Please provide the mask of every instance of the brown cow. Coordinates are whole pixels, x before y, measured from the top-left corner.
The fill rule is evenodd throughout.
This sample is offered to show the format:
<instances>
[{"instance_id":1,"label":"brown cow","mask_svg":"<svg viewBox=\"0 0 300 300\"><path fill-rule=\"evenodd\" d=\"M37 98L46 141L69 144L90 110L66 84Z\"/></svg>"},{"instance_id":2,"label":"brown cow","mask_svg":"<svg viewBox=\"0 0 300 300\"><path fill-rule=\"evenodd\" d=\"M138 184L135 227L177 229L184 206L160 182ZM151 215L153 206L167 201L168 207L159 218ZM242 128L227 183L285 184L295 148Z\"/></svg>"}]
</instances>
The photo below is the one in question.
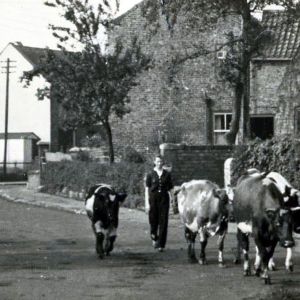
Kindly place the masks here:
<instances>
[{"instance_id":1,"label":"brown cow","mask_svg":"<svg viewBox=\"0 0 300 300\"><path fill-rule=\"evenodd\" d=\"M273 256L274 250L278 241L282 247L288 248L293 246L294 242L292 236L292 226L291 211L285 207L284 197L272 179L266 177L266 174L259 174L246 176L239 180L236 188L233 203L233 209L235 218L238 225L238 230L237 237L244 254L244 275L250 275L250 269L248 256L249 246L249 234L253 236L256 245L258 249L259 259L256 266L258 270L262 261L262 277L267 285L271 283L268 271L268 264L271 257Z\"/></svg>"}]
</instances>

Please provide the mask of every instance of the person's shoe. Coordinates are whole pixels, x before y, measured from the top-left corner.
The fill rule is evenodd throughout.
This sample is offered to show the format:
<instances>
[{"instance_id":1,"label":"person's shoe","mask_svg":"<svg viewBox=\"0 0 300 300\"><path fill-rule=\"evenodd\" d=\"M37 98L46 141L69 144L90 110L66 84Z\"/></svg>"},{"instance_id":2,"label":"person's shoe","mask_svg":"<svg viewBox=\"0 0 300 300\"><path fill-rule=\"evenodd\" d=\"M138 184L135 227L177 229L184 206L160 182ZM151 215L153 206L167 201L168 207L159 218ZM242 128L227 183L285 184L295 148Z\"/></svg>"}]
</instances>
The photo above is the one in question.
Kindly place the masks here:
<instances>
[{"instance_id":1,"label":"person's shoe","mask_svg":"<svg viewBox=\"0 0 300 300\"><path fill-rule=\"evenodd\" d=\"M163 252L164 250L164 248L160 247L158 249L159 252Z\"/></svg>"},{"instance_id":2,"label":"person's shoe","mask_svg":"<svg viewBox=\"0 0 300 300\"><path fill-rule=\"evenodd\" d=\"M152 244L153 248L156 249L158 248L158 241L154 241L153 239Z\"/></svg>"}]
</instances>

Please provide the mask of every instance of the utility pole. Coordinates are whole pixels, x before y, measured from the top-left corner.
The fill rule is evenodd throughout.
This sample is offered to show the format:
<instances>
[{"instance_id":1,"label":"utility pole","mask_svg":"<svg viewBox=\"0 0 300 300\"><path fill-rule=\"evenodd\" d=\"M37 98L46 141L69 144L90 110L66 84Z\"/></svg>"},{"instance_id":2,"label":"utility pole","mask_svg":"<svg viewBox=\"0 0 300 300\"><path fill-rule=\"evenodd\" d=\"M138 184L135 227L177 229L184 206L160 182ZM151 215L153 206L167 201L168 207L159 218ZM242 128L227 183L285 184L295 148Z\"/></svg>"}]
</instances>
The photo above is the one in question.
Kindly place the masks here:
<instances>
[{"instance_id":1,"label":"utility pole","mask_svg":"<svg viewBox=\"0 0 300 300\"><path fill-rule=\"evenodd\" d=\"M2 67L3 69L7 69L1 73L6 73L6 91L5 110L5 122L4 141L4 149L3 168L3 179L4 181L7 173L7 149L8 131L8 127L9 99L9 74L13 72L10 71L11 68L15 68L15 66L11 66L11 63L16 61L12 61L8 57L6 61L0 61L2 62L6 62L6 66Z\"/></svg>"}]
</instances>

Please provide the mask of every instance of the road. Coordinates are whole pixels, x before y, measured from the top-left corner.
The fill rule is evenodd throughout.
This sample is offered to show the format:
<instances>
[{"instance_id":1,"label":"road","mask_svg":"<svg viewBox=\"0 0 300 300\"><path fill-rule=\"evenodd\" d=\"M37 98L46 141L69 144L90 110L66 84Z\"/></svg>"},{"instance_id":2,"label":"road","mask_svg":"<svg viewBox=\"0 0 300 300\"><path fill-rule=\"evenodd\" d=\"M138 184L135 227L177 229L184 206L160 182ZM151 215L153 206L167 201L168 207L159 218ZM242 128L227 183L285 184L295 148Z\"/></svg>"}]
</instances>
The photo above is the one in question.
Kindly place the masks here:
<instances>
[{"instance_id":1,"label":"road","mask_svg":"<svg viewBox=\"0 0 300 300\"><path fill-rule=\"evenodd\" d=\"M126 214L121 214L119 235L115 249L110 257L100 260L96 257L94 249L94 238L87 217L66 212L14 203L0 200L1 207L0 214L0 300L16 300L23 299L34 300L49 299L53 300L118 299L207 299L211 300L228 299L233 300L272 299L300 299L300 254L295 260L295 270L293 274L287 274L283 269L284 253L283 249L278 249L277 259L279 270L272 273L272 286L265 286L261 280L253 276L245 279L242 275L242 266L232 264L233 255L232 250L235 244L235 236L229 233L225 246L225 258L228 267L221 269L217 266L216 238L209 240L207 255L209 265L188 264L185 250L186 246L182 227L177 219L173 217L170 221L168 245L166 251L162 253L157 252L151 247L146 216L130 211Z\"/></svg>"}]
</instances>

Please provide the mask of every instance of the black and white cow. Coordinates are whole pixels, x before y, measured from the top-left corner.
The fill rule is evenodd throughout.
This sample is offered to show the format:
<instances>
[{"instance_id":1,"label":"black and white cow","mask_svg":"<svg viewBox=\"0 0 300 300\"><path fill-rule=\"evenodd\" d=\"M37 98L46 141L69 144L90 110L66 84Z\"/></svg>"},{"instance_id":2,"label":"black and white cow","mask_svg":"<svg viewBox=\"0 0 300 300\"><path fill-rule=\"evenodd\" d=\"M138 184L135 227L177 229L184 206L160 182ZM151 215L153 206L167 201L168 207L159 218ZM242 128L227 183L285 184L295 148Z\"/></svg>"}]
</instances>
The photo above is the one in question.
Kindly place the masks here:
<instances>
[{"instance_id":1,"label":"black and white cow","mask_svg":"<svg viewBox=\"0 0 300 300\"><path fill-rule=\"evenodd\" d=\"M284 205L286 208L291 210L293 227L293 231L300 234L299 212L300 214L300 194L299 190L295 189L280 173L276 172L271 172L266 174L266 178L265 183L268 179L272 180L282 194L283 195ZM286 252L285 267L287 271L293 271L292 252L292 248L288 247ZM275 270L275 263L273 257L271 257L268 266L270 270ZM258 256L258 250L256 250L257 254Z\"/></svg>"},{"instance_id":2,"label":"black and white cow","mask_svg":"<svg viewBox=\"0 0 300 300\"><path fill-rule=\"evenodd\" d=\"M85 207L87 215L90 219L92 223L92 228L95 234L96 238L96 251L99 257L99 258L103 258L105 254L108 255L113 250L113 246L117 236L118 219L118 215L120 202L124 201L127 195L125 194L116 193L113 188L109 185L105 184L96 184L89 189L88 194L85 201Z\"/></svg>"},{"instance_id":3,"label":"black and white cow","mask_svg":"<svg viewBox=\"0 0 300 300\"><path fill-rule=\"evenodd\" d=\"M292 220L291 211L286 208L283 195L272 179L267 177L266 174L255 173L255 174L245 175L239 180L235 190L233 205L233 209L238 228L237 231L238 242L243 251L244 257L244 275L250 275L250 270L248 254L249 248L249 235L252 234L258 250L257 258L255 264L257 276L260 272L262 262L262 273L261 277L265 279L266 284L270 283L270 277L268 273L268 264L274 252L277 243L286 248L294 247L294 241L292 235Z\"/></svg>"},{"instance_id":4,"label":"black and white cow","mask_svg":"<svg viewBox=\"0 0 300 300\"><path fill-rule=\"evenodd\" d=\"M198 262L201 264L206 264L205 248L206 248L208 237L211 236L218 235L218 246L219 252L218 261L220 267L224 266L223 253L224 239L227 232L228 220L228 198L225 191L220 189L217 185L207 180L193 180L182 184L180 188L175 193L176 200L178 204L178 208L182 222L185 226L185 236L188 243L188 257L190 262L196 262L195 247L195 240L198 233L200 238L200 258Z\"/></svg>"}]
</instances>

